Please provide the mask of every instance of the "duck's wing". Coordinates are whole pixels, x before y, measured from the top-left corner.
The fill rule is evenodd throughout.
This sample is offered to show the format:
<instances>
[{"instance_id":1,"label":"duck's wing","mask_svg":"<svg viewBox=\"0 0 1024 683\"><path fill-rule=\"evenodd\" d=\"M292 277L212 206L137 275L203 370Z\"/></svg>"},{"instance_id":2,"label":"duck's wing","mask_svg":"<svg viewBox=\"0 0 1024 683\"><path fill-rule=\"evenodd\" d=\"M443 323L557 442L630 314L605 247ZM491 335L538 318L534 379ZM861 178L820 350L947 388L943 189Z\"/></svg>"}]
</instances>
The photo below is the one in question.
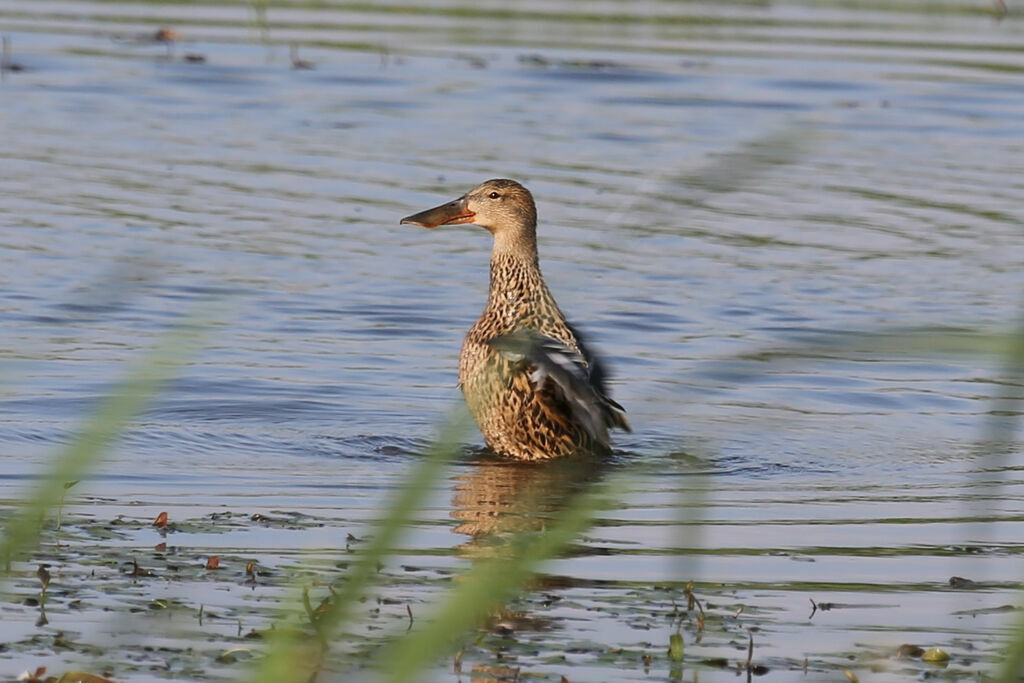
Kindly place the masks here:
<instances>
[{"instance_id":1,"label":"duck's wing","mask_svg":"<svg viewBox=\"0 0 1024 683\"><path fill-rule=\"evenodd\" d=\"M625 409L608 395L606 384L607 374L606 367L600 357L589 349L585 343L584 336L578 328L566 322L566 326L574 337L579 351L589 368L589 380L595 389L605 400L611 406L621 413L625 413ZM623 429L628 432L632 432L624 415L620 415L622 421L613 425Z\"/></svg>"},{"instance_id":2,"label":"duck's wing","mask_svg":"<svg viewBox=\"0 0 1024 683\"><path fill-rule=\"evenodd\" d=\"M512 362L523 362L527 369L530 381L537 390L549 385L568 407L574 421L585 429L591 438L605 445L608 441L608 427L629 428L620 406L605 395L600 384L595 384L592 375L593 361L586 358L580 350L573 349L560 341L532 330L518 330L491 341L496 349Z\"/></svg>"}]
</instances>

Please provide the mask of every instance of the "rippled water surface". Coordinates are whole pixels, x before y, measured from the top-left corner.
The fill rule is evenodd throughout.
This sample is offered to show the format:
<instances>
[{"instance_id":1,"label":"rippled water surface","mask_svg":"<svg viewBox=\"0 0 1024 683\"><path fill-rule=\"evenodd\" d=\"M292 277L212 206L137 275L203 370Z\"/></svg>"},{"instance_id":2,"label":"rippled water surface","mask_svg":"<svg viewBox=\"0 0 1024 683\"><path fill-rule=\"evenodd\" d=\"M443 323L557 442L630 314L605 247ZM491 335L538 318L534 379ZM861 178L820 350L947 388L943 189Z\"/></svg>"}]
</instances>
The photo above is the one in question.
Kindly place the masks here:
<instances>
[{"instance_id":1,"label":"rippled water surface","mask_svg":"<svg viewBox=\"0 0 1024 683\"><path fill-rule=\"evenodd\" d=\"M170 3L0 0L0 29L11 41L0 91L0 352L3 358L0 497L9 507L113 385L175 323L213 295L225 309L195 356L92 477L69 490L69 541L47 546L21 568L2 607L0 678L37 666L102 668L118 681L241 675L243 665L213 659L247 631L266 628L281 589L244 586L242 568L251 559L287 578L302 570L328 581L413 466L454 404L458 345L486 299L489 235L473 225L427 231L397 223L400 217L457 196L486 177L517 177L538 197L542 267L559 303L614 368L613 395L628 411L635 432L617 437L614 461L584 474L571 467L514 468L480 456L475 431L383 573L382 600L361 615L388 630L428 611L455 573L487 553L488 531L537 523L583 482L613 478L629 487L568 554L553 562L498 626L464 649L461 678L530 676L548 680L732 680L749 647L771 680L842 680L845 668L866 680L967 679L992 668L1016 615L1024 566L1024 459L1019 441L979 449L982 436L1018 409L992 399L1020 388L986 352L1018 322L1024 285L1024 29L1018 8L980 3L522 2L345 3ZM128 596L67 589L95 576L124 577L121 564L93 565L73 553L99 547L155 568ZM178 581L169 565L199 566L210 553L222 555L227 569L216 582ZM38 593L35 566L46 561L53 575L44 625L27 598ZM946 666L894 655L906 643L949 652ZM162 510L182 525L163 539L147 524ZM683 591L690 580L707 617L699 629ZM166 597L181 608L173 620L144 605ZM677 629L686 643L681 663L665 654ZM172 27L181 37L168 45L151 40L159 27ZM437 665L435 680L458 680L449 660ZM313 68L293 69L290 43Z\"/></svg>"}]
</instances>

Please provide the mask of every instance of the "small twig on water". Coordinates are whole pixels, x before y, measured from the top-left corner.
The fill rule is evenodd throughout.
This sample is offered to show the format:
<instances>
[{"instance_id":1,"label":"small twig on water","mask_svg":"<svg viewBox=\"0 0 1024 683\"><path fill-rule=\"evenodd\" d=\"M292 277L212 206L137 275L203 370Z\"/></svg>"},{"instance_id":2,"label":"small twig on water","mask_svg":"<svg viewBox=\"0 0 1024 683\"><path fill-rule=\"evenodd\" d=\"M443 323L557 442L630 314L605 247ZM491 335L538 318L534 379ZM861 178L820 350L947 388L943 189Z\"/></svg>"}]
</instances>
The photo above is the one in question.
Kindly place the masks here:
<instances>
[{"instance_id":1,"label":"small twig on water","mask_svg":"<svg viewBox=\"0 0 1024 683\"><path fill-rule=\"evenodd\" d=\"M692 611L695 606L698 609L699 613L697 620L697 627L699 632L703 632L705 620L705 612L699 600L693 592L694 583L690 580L684 589L684 594L687 598L687 607L688 611Z\"/></svg>"},{"instance_id":2,"label":"small twig on water","mask_svg":"<svg viewBox=\"0 0 1024 683\"><path fill-rule=\"evenodd\" d=\"M49 566L48 564L40 564L36 574L41 583L40 598L40 603L45 605L46 597L46 592L52 576L48 570Z\"/></svg>"}]
</instances>

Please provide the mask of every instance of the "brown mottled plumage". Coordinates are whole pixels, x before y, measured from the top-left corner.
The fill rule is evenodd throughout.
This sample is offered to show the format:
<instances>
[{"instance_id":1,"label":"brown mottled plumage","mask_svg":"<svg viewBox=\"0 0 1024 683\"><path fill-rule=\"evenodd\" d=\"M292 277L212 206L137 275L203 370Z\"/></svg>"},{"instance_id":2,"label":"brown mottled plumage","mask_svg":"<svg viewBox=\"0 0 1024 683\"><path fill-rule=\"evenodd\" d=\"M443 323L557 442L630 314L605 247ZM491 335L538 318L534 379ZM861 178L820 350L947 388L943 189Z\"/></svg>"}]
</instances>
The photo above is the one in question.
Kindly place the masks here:
<instances>
[{"instance_id":1,"label":"brown mottled plumage","mask_svg":"<svg viewBox=\"0 0 1024 683\"><path fill-rule=\"evenodd\" d=\"M494 237L490 268L490 292L485 310L466 336L460 357L459 382L470 409L490 448L503 455L520 460L540 460L581 453L607 452L609 445L608 429L614 427L630 430L621 407L607 396L600 364L585 348L579 335L566 321L543 280L538 261L536 237L536 211L533 197L527 189L513 180L497 179L485 182L454 201L405 218L401 222L432 228L441 225L472 223L488 229Z\"/></svg>"}]
</instances>

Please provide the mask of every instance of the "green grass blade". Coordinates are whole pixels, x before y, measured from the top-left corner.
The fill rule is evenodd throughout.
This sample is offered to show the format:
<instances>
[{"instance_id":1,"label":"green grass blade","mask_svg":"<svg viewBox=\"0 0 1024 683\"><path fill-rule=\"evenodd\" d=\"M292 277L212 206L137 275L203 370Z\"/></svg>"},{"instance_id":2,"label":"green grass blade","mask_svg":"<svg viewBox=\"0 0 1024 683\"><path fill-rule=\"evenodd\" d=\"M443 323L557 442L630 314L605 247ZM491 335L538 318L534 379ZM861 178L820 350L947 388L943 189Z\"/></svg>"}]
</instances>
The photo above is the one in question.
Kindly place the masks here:
<instances>
[{"instance_id":1,"label":"green grass blade","mask_svg":"<svg viewBox=\"0 0 1024 683\"><path fill-rule=\"evenodd\" d=\"M553 557L564 549L591 525L595 512L608 507L611 496L607 485L599 485L592 491L579 494L558 516L555 522L542 532L520 533L500 556L483 562L461 577L457 585L440 606L436 615L385 652L383 667L387 680L396 683L413 680L439 658L439 654L451 651L466 631L474 627L491 609L505 604L533 574L541 563Z\"/></svg>"},{"instance_id":2,"label":"green grass blade","mask_svg":"<svg viewBox=\"0 0 1024 683\"><path fill-rule=\"evenodd\" d=\"M992 449L992 457L1006 452L1000 445L1010 443L1019 427L1020 408L1024 400L1024 345L1024 325L1022 323L1007 356L1007 362L1004 374L1006 380L1001 387L1002 392L997 398L992 414L989 441L997 447ZM1017 619L1006 649L1006 657L997 679L1000 683L1016 683L1024 678L1024 615ZM996 414L1004 416L1002 420L996 421Z\"/></svg>"},{"instance_id":3,"label":"green grass blade","mask_svg":"<svg viewBox=\"0 0 1024 683\"><path fill-rule=\"evenodd\" d=\"M372 539L348 570L335 584L337 592L327 609L318 614L318 632L326 638L338 632L352 617L353 608L372 582L381 561L391 553L402 532L431 491L433 483L438 480L469 425L468 414L461 411L456 416L447 420L436 442L411 473L402 487L393 498L385 516L373 533ZM249 680L261 683L285 683L289 681L307 681L310 675L309 647L307 641L299 642L284 635L273 637L268 654ZM287 633L287 629L277 628L274 632Z\"/></svg>"},{"instance_id":4,"label":"green grass blade","mask_svg":"<svg viewBox=\"0 0 1024 683\"><path fill-rule=\"evenodd\" d=\"M140 412L166 381L172 377L197 347L204 326L193 320L173 329L123 378L108 397L104 399L76 437L57 456L50 470L5 524L0 549L1 571L10 572L11 563L37 546L41 529L41 521L49 511L59 505L65 492L65 483L85 478L102 458L109 446Z\"/></svg>"}]
</instances>

